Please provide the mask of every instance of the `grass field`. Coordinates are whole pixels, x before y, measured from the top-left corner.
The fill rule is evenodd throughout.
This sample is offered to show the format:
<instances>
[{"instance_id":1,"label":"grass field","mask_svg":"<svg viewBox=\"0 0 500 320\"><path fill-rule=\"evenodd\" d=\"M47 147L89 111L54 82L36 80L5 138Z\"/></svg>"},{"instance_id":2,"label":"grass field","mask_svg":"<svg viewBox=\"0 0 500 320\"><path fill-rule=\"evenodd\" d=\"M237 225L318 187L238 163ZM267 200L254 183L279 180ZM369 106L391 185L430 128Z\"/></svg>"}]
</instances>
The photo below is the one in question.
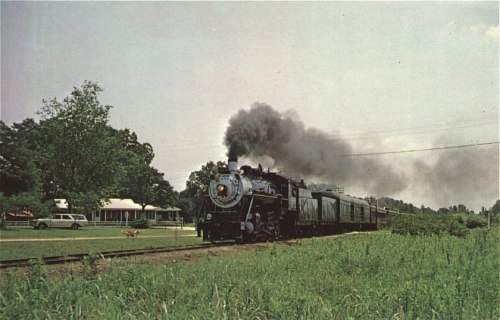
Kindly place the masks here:
<instances>
[{"instance_id":1,"label":"grass field","mask_svg":"<svg viewBox=\"0 0 500 320\"><path fill-rule=\"evenodd\" d=\"M30 228L11 228L5 231L0 231L0 240L29 239L33 241L16 241L0 242L0 260L28 258L32 258L80 253L93 253L109 251L153 247L185 245L199 243L201 242L200 238L194 237L195 231L190 230L170 229L161 228L140 230L139 238L133 239L125 239L121 232L126 229L111 227L88 227L77 230L57 229L37 230ZM62 239L57 241L42 241L45 239ZM96 239L77 239L79 238L98 238Z\"/></svg>"},{"instance_id":2,"label":"grass field","mask_svg":"<svg viewBox=\"0 0 500 320\"><path fill-rule=\"evenodd\" d=\"M111 237L122 236L121 232L128 229L127 228L113 227L98 227L88 226L90 227L85 227L78 230L51 228L43 230L38 230L31 227L10 227L5 230L0 230L0 239L15 239L28 238L32 239L63 238L94 237ZM146 235L159 236L168 234L172 235L174 231L179 235L194 234L191 228L179 229L169 228L153 228L140 230L141 235Z\"/></svg>"},{"instance_id":3,"label":"grass field","mask_svg":"<svg viewBox=\"0 0 500 320\"><path fill-rule=\"evenodd\" d=\"M96 274L91 272L55 279L46 277L44 266L33 265L26 279L19 278L16 273L6 273L0 281L0 318L10 319L19 318L46 319L52 318L77 319L317 319L496 319L500 318L498 228L490 231L476 230L463 238L447 236L411 237L380 232L355 237L321 238L290 247L271 245L268 250L242 253L219 257L208 257L194 262L169 265L136 265Z\"/></svg>"}]
</instances>

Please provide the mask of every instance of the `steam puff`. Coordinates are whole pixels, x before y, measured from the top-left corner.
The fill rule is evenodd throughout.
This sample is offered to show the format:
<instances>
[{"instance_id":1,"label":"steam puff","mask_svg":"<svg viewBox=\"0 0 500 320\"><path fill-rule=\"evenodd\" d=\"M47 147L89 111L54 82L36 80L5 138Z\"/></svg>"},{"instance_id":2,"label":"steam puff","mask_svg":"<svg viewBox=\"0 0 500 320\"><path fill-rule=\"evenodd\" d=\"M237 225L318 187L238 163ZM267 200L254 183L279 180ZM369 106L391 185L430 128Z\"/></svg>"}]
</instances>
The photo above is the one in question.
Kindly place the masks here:
<instances>
[{"instance_id":1,"label":"steam puff","mask_svg":"<svg viewBox=\"0 0 500 320\"><path fill-rule=\"evenodd\" d=\"M328 138L326 134L316 129L306 129L302 122L294 120L279 113L266 104L256 103L248 111L241 110L231 118L225 136L225 143L228 148L228 158L245 156L253 159L265 156L272 158L277 166L284 167L304 177L317 177L345 186L361 188L375 195L391 195L403 190L406 186L404 175L396 173L390 165L375 158L360 158L344 157L353 152L350 144L344 141L335 141Z\"/></svg>"},{"instance_id":2,"label":"steam puff","mask_svg":"<svg viewBox=\"0 0 500 320\"><path fill-rule=\"evenodd\" d=\"M303 123L281 114L265 104L256 103L248 110L241 110L230 119L225 138L229 156L234 158L244 156L254 160L271 158L276 167L282 167L304 178L317 178L321 181L333 182L349 189L363 190L375 196L392 196L407 188L407 181L411 188L410 194L422 197L423 201L437 206L446 207L452 204L461 203L478 208L483 205L488 205L498 199L499 189L499 145L479 149L474 148L457 150L441 151L431 157L436 161L430 161L430 157L420 157L426 160L408 161L399 171L395 169L390 157L347 157L343 155L354 153L350 144L344 140L332 140L324 133L315 129L306 129ZM435 145L442 146L450 142L439 139Z\"/></svg>"},{"instance_id":3,"label":"steam puff","mask_svg":"<svg viewBox=\"0 0 500 320\"><path fill-rule=\"evenodd\" d=\"M419 190L427 193L427 197L432 196L434 202L446 207L461 201L467 205L476 208L487 205L491 205L498 198L499 192L499 149L497 144L493 146L483 147L479 153L476 149L451 150L442 152L437 160L434 164L430 165L422 161L415 161L413 164L415 172L418 172L413 179L416 186L413 190Z\"/></svg>"}]
</instances>

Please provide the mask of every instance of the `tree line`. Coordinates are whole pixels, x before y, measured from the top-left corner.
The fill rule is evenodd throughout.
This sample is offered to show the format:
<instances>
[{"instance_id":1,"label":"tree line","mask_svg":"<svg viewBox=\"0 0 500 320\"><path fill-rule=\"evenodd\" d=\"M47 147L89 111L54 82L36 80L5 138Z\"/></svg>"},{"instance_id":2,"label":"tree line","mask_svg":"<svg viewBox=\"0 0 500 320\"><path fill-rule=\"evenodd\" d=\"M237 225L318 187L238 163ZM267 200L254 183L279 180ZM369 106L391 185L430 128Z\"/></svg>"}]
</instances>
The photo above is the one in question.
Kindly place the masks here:
<instances>
[{"instance_id":1,"label":"tree line","mask_svg":"<svg viewBox=\"0 0 500 320\"><path fill-rule=\"evenodd\" d=\"M95 83L86 80L80 88L74 88L68 97L61 101L56 99L44 100L38 114L40 118L38 122L30 118L8 126L0 120L0 213L11 213L27 210L38 216L45 216L55 209L54 199L67 199L69 212L78 212L90 215L102 205L103 199L114 198L130 198L144 209L147 204L160 207L179 206L188 221L194 214L195 208L208 182L202 171L192 173L184 191L180 193L174 190L162 173L151 165L154 158L153 147L148 143L141 143L135 133L128 129L115 129L109 125L109 114L111 106L100 104L98 97L103 90Z\"/></svg>"},{"instance_id":2,"label":"tree line","mask_svg":"<svg viewBox=\"0 0 500 320\"><path fill-rule=\"evenodd\" d=\"M406 203L401 200L397 200L386 197L378 199L378 205L392 209L400 212L414 214L465 214L467 215L475 213L474 210L467 208L467 206L463 204L454 205L447 207L443 207L436 210L433 209L424 205L419 206L421 207L416 206L411 203ZM486 218L490 216L491 221L496 223L500 222L500 200L498 200L488 209L482 207L478 214Z\"/></svg>"}]
</instances>

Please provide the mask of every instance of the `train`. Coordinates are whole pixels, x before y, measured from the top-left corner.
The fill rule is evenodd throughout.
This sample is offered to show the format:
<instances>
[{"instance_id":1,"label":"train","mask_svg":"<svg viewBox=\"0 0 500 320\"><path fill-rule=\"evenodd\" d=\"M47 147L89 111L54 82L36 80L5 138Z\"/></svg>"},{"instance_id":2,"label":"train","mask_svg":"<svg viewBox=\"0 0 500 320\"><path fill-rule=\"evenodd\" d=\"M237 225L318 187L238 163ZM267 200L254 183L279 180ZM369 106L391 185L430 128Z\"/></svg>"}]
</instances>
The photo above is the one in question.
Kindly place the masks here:
<instances>
[{"instance_id":1,"label":"train","mask_svg":"<svg viewBox=\"0 0 500 320\"><path fill-rule=\"evenodd\" d=\"M199 234L203 236L203 240L213 242L231 240L243 243L261 241L272 241L285 238L293 238L307 236L326 235L357 230L375 230L381 226L390 212L385 208L379 207L376 202L350 196L333 190L317 191L309 190L303 180L294 180L276 172L264 171L260 165L256 168L246 165L238 169L237 159L229 159L228 163L218 166L218 173L210 177L210 182L198 215L199 221L197 225Z\"/></svg>"}]
</instances>

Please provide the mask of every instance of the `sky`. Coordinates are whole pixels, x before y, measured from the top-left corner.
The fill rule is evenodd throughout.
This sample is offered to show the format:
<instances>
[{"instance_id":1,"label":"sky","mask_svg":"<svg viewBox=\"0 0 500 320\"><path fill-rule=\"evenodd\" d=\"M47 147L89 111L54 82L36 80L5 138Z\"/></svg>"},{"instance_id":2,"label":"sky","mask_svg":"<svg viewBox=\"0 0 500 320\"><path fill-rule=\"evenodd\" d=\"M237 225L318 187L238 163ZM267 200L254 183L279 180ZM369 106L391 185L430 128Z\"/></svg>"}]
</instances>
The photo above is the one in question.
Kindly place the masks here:
<instances>
[{"instance_id":1,"label":"sky","mask_svg":"<svg viewBox=\"0 0 500 320\"><path fill-rule=\"evenodd\" d=\"M231 118L241 109L250 110L255 103L266 104L283 116L301 123L306 129L317 130L332 140L347 142L356 154L387 152L495 142L499 141L499 2L1 2L1 120L10 125L29 117L38 119L36 113L42 106L42 100L56 97L61 100L86 80L97 82L104 90L100 97L101 104L111 105L110 125L117 129L128 128L137 133L140 141L152 143L155 154L153 164L178 191L183 190L188 176L208 161L226 160L228 151L223 139ZM482 206L489 207L499 198L498 144L466 148L352 157L353 167L360 167L359 158L375 157L377 161L391 166L391 171L406 181L404 187L388 190L374 190L342 180L346 192L358 196L386 196L436 208L462 203L476 210ZM267 160L248 157L239 160L255 165L261 160L274 170L282 163L277 159ZM325 176L316 175L305 180L311 182L325 182Z\"/></svg>"}]
</instances>

